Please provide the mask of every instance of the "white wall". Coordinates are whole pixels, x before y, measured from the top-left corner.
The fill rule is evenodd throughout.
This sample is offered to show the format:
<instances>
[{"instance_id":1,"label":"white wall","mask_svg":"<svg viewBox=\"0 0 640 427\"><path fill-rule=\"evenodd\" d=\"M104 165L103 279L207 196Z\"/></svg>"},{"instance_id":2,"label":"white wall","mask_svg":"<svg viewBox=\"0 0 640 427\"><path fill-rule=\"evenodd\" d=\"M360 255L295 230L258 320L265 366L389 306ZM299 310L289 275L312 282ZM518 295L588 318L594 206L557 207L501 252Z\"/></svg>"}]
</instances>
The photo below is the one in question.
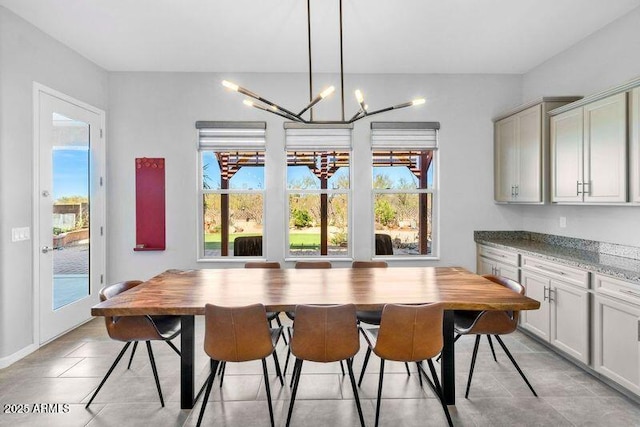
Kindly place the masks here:
<instances>
[{"instance_id":1,"label":"white wall","mask_svg":"<svg viewBox=\"0 0 640 427\"><path fill-rule=\"evenodd\" d=\"M32 241L11 243L11 227L31 226L33 189L32 185L33 133L32 93L34 81L38 82L102 109L106 109L108 76L105 71L40 31L3 7L0 7L0 361L33 343Z\"/></svg>"},{"instance_id":2,"label":"white wall","mask_svg":"<svg viewBox=\"0 0 640 427\"><path fill-rule=\"evenodd\" d=\"M244 107L240 95L226 92L219 82L225 77L287 107L302 108L308 95L307 76L303 74L257 74L221 75L210 73L111 73L109 85L108 168L109 231L108 276L110 282L136 278L146 279L168 268L204 268L221 264L196 264L197 239L196 132L194 125L197 120L267 120L267 170L266 255L269 260L283 261L286 226L284 204L284 131L279 117ZM376 120L401 121L441 121L440 176L441 180L440 215L441 260L432 265L461 265L474 270L475 248L472 242L474 229L517 229L522 225L517 210L503 209L492 202L492 117L519 102L521 98L521 76L498 75L347 75L345 81L348 118L357 110L352 94L356 86L364 91L371 108L383 107L424 95L427 99L425 106L379 115ZM132 252L135 245L134 157L166 157L166 200L167 250L163 252ZM365 190L353 193L353 228L354 256L363 260L371 257L371 220L369 192ZM355 125L354 134L353 188L370 189L371 176L368 121L362 120ZM316 111L316 120L339 120L339 98L337 94L324 101ZM339 81L337 76L319 75L314 77L317 89Z\"/></svg>"},{"instance_id":3,"label":"white wall","mask_svg":"<svg viewBox=\"0 0 640 427\"><path fill-rule=\"evenodd\" d=\"M587 95L598 92L640 76L640 7L524 75L523 80L523 101L543 96L562 95ZM521 211L524 229L532 231L570 236L636 246L640 246L640 207L546 206L523 207ZM559 229L559 216L567 217L567 228Z\"/></svg>"}]
</instances>

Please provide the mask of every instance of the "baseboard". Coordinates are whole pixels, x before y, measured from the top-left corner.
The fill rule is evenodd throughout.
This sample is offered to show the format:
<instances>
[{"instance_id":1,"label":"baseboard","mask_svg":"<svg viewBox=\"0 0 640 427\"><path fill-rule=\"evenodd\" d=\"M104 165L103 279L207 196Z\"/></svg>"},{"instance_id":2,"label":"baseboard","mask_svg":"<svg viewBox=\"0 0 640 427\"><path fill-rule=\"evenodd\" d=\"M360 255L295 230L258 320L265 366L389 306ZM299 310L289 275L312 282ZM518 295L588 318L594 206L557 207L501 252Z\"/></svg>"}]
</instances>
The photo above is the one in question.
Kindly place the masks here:
<instances>
[{"instance_id":1,"label":"baseboard","mask_svg":"<svg viewBox=\"0 0 640 427\"><path fill-rule=\"evenodd\" d=\"M0 358L0 369L6 368L17 361L23 358L37 350L40 347L36 344L32 344L6 357Z\"/></svg>"}]
</instances>

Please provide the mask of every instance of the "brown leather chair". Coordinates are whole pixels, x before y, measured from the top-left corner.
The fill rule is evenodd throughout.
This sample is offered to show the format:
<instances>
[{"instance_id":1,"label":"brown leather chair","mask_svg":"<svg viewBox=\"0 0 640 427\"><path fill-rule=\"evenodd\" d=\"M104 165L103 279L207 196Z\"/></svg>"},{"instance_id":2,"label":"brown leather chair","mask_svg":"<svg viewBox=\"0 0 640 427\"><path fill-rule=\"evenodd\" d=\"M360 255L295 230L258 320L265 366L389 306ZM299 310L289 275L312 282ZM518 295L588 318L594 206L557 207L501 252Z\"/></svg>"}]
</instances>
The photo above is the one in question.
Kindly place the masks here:
<instances>
[{"instance_id":1,"label":"brown leather chair","mask_svg":"<svg viewBox=\"0 0 640 427\"><path fill-rule=\"evenodd\" d=\"M361 329L370 348L381 360L377 400L375 425L378 426L384 372L385 360L405 362L415 362L418 368L419 375L422 374L430 387L439 399L443 408L449 425L453 426L447 406L444 402L442 392L434 366L431 359L441 352L443 345L443 305L438 303L423 305L402 305L386 304L383 310L380 327L371 329ZM432 383L421 365L426 359L433 378Z\"/></svg>"},{"instance_id":2,"label":"brown leather chair","mask_svg":"<svg viewBox=\"0 0 640 427\"><path fill-rule=\"evenodd\" d=\"M332 269L332 264L327 261L297 261L295 265L295 269ZM284 370L284 374L286 374L288 367L291 351L289 347L287 354ZM295 312L289 311L285 312L285 314L291 321L295 321ZM291 340L291 328L287 328L287 332L289 336L289 340ZM340 364L343 375L345 374L344 368L341 362ZM293 376L291 382L293 385Z\"/></svg>"},{"instance_id":3,"label":"brown leather chair","mask_svg":"<svg viewBox=\"0 0 640 427\"><path fill-rule=\"evenodd\" d=\"M279 262L248 262L244 264L244 268L255 269L280 269L281 267ZM271 326L274 319L279 327L283 327L279 317L280 312L267 312L267 320ZM282 336L285 344L288 344L283 332Z\"/></svg>"},{"instance_id":4,"label":"brown leather chair","mask_svg":"<svg viewBox=\"0 0 640 427\"><path fill-rule=\"evenodd\" d=\"M488 339L494 360L497 361L490 335L494 336L536 398L537 394L500 337L500 335L509 334L516 330L519 316L519 311L484 311L480 312L476 311L455 311L454 316L454 320L455 330L458 335L455 338L456 342L460 336L465 335L475 334L476 336L469 375L465 394L465 398L468 398L471 382L481 336L486 335ZM526 289L522 285L508 278L491 275L484 275L486 279L524 295Z\"/></svg>"},{"instance_id":5,"label":"brown leather chair","mask_svg":"<svg viewBox=\"0 0 640 427\"><path fill-rule=\"evenodd\" d=\"M375 234L375 254L384 256L385 255L393 255L393 245L392 240L390 235L384 234Z\"/></svg>"},{"instance_id":6,"label":"brown leather chair","mask_svg":"<svg viewBox=\"0 0 640 427\"><path fill-rule=\"evenodd\" d=\"M382 311L357 311L357 318L359 323L364 323L377 326L380 325ZM388 268L388 263L384 261L354 261L352 264L352 268ZM368 348L364 359L363 366L358 383L359 387L361 385L371 352L371 348ZM410 370L408 365L406 362L405 364L407 375L410 376ZM422 377L419 375L420 381L422 385Z\"/></svg>"},{"instance_id":7,"label":"brown leather chair","mask_svg":"<svg viewBox=\"0 0 640 427\"><path fill-rule=\"evenodd\" d=\"M197 423L200 427L219 363L262 360L263 373L268 403L271 426L274 426L273 410L266 361L266 357L273 355L277 365L275 346L282 329L269 329L266 320L266 312L263 304L256 304L243 307L223 307L207 304L205 308L205 331L204 350L210 358L211 371L207 381L207 386Z\"/></svg>"},{"instance_id":8,"label":"brown leather chair","mask_svg":"<svg viewBox=\"0 0 640 427\"><path fill-rule=\"evenodd\" d=\"M118 317L105 317L107 332L111 339L126 342L119 354L85 407L88 408L133 341L134 344L129 361L129 369L139 341L145 341L161 404L164 408L164 402L154 357L150 341L155 340L165 341L179 356L180 352L170 341L180 334L180 316L122 316ZM99 293L100 301L105 301L121 293L140 285L143 281L126 281L102 288Z\"/></svg>"},{"instance_id":9,"label":"brown leather chair","mask_svg":"<svg viewBox=\"0 0 640 427\"><path fill-rule=\"evenodd\" d=\"M262 240L262 236L242 236L234 238L234 243L233 256L262 256L263 250Z\"/></svg>"},{"instance_id":10,"label":"brown leather chair","mask_svg":"<svg viewBox=\"0 0 640 427\"><path fill-rule=\"evenodd\" d=\"M364 427L364 421L353 371L353 358L358 351L360 346L357 325L355 305L349 304L345 305L323 306L314 306L300 305L296 307L296 323L290 347L296 359L293 372L293 387L286 425L289 426L291 419L302 367L304 360L322 363L326 363L346 360L352 387L361 424Z\"/></svg>"}]
</instances>

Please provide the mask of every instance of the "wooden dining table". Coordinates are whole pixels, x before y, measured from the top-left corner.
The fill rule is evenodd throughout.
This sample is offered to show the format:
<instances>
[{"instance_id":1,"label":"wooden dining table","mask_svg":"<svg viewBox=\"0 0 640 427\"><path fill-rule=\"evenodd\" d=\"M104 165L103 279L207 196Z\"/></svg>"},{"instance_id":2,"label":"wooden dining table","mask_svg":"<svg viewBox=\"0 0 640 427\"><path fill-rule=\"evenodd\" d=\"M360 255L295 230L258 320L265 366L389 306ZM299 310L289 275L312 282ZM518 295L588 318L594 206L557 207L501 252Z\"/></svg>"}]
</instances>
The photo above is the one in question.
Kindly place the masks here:
<instances>
[{"instance_id":1,"label":"wooden dining table","mask_svg":"<svg viewBox=\"0 0 640 427\"><path fill-rule=\"evenodd\" d=\"M454 327L454 310L530 310L539 308L540 302L514 292L460 267L397 267L366 269L339 268L329 269L254 269L232 268L192 270L168 270L136 287L92 307L92 316L181 315L181 408L190 410L194 405L194 336L195 316L204 315L205 304L209 303L224 306L241 306L257 303L265 305L267 311L293 311L299 304L355 304L358 310L371 311L381 310L386 303L406 304L443 303L445 310L443 326L444 344L441 361L441 379L444 397L447 404L455 404Z\"/></svg>"}]
</instances>

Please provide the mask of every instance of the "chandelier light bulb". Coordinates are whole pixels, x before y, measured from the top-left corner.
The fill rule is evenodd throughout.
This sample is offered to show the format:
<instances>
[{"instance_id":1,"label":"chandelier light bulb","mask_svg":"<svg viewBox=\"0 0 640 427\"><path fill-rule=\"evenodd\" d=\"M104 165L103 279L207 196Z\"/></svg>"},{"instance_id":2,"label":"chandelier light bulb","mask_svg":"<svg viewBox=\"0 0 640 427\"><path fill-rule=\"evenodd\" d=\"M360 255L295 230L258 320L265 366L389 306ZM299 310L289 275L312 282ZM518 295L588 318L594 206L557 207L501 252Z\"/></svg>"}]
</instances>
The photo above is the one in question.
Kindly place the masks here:
<instances>
[{"instance_id":1,"label":"chandelier light bulb","mask_svg":"<svg viewBox=\"0 0 640 427\"><path fill-rule=\"evenodd\" d=\"M223 80L222 83L223 86L227 88L237 92L239 88L239 86L233 83L226 80Z\"/></svg>"},{"instance_id":2,"label":"chandelier light bulb","mask_svg":"<svg viewBox=\"0 0 640 427\"><path fill-rule=\"evenodd\" d=\"M419 98L412 101L412 105L415 106L420 105L425 103L427 101L423 98Z\"/></svg>"},{"instance_id":3,"label":"chandelier light bulb","mask_svg":"<svg viewBox=\"0 0 640 427\"><path fill-rule=\"evenodd\" d=\"M254 105L255 104L251 101L247 99L245 99L244 101L243 99L243 104L249 107L253 107Z\"/></svg>"},{"instance_id":4,"label":"chandelier light bulb","mask_svg":"<svg viewBox=\"0 0 640 427\"><path fill-rule=\"evenodd\" d=\"M320 97L323 99L330 95L335 91L335 87L334 86L330 86L330 87L326 89L320 93Z\"/></svg>"},{"instance_id":5,"label":"chandelier light bulb","mask_svg":"<svg viewBox=\"0 0 640 427\"><path fill-rule=\"evenodd\" d=\"M360 90L356 90L355 93L356 98L358 103L361 104L364 102L364 98L362 92Z\"/></svg>"}]
</instances>

